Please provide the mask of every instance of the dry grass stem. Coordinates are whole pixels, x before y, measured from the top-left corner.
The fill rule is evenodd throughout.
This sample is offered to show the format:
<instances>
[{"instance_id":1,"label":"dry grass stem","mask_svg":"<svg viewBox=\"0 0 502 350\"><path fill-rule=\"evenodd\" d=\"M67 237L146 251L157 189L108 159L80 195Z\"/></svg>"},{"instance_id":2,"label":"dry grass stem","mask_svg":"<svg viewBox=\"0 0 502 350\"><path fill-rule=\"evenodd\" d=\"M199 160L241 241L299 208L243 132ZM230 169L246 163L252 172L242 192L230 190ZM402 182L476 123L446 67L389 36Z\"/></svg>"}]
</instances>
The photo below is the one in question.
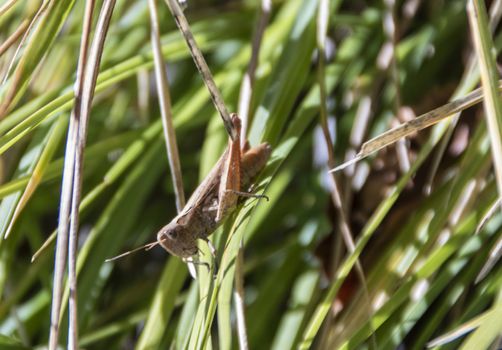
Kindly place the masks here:
<instances>
[{"instance_id":1,"label":"dry grass stem","mask_svg":"<svg viewBox=\"0 0 502 350\"><path fill-rule=\"evenodd\" d=\"M17 29L0 45L0 56L1 56L17 41L19 37L25 33L29 25L29 21L26 19L22 22L21 22Z\"/></svg>"},{"instance_id":2,"label":"dry grass stem","mask_svg":"<svg viewBox=\"0 0 502 350\"><path fill-rule=\"evenodd\" d=\"M179 154L172 119L172 114L171 103L168 80L165 64L161 51L160 34L157 10L155 0L148 0L151 25L151 39L154 56L156 82L158 93L163 126L164 136L166 144L167 152L175 193L177 211L180 213L185 205L185 199Z\"/></svg>"},{"instance_id":3,"label":"dry grass stem","mask_svg":"<svg viewBox=\"0 0 502 350\"><path fill-rule=\"evenodd\" d=\"M259 14L258 15L258 20L253 38L251 50L251 56L249 64L241 82L238 104L238 114L242 122L241 134L244 136L241 139L242 148L246 141L246 137L248 128L251 109L252 90L254 85L255 73L258 64L260 49L264 32L267 26L270 15L271 7L271 0L262 0Z\"/></svg>"},{"instance_id":4,"label":"dry grass stem","mask_svg":"<svg viewBox=\"0 0 502 350\"><path fill-rule=\"evenodd\" d=\"M76 268L78 233L78 210L80 202L82 182L83 160L88 124L93 96L105 39L115 4L114 0L104 1L97 24L95 36L88 55L87 50L94 5L94 1L89 1L86 7L83 33L75 86L75 104L70 118L70 122L65 159L58 231L51 317L51 328L49 340L49 350L57 349L61 309L65 259L69 248L69 282L70 294L69 298L70 312L68 348L73 349L78 349L78 335L76 275ZM67 246L69 234L69 247Z\"/></svg>"},{"instance_id":5,"label":"dry grass stem","mask_svg":"<svg viewBox=\"0 0 502 350\"><path fill-rule=\"evenodd\" d=\"M465 96L421 115L414 119L406 123L402 124L379 135L364 143L361 149L354 159L347 161L329 171L336 172L342 170L351 165L388 146L394 143L400 139L433 125L466 109L483 101L483 92L480 87ZM502 90L502 82L499 82L499 90Z\"/></svg>"},{"instance_id":6,"label":"dry grass stem","mask_svg":"<svg viewBox=\"0 0 502 350\"><path fill-rule=\"evenodd\" d=\"M215 106L223 120L225 128L232 140L236 140L237 136L237 133L231 121L230 116L220 92L215 83L209 68L204 58L202 53L198 47L194 37L190 29L189 25L177 0L165 0L172 14L177 25L186 41L188 47L196 65L209 91L212 100Z\"/></svg>"}]
</instances>

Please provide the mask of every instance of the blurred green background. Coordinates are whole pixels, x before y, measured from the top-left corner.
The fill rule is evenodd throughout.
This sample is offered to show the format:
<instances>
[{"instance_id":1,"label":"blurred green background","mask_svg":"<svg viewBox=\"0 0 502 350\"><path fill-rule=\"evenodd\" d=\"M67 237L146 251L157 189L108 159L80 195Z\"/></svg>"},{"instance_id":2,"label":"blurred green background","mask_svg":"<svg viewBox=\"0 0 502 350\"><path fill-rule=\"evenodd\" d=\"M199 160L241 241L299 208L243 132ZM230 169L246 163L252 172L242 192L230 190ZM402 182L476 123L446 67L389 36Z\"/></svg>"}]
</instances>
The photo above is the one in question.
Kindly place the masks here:
<instances>
[{"instance_id":1,"label":"blurred green background","mask_svg":"<svg viewBox=\"0 0 502 350\"><path fill-rule=\"evenodd\" d=\"M117 1L105 44L88 131L81 210L78 265L79 343L82 349L228 349L239 348L234 301L234 259L241 237L244 243L245 311L249 348L292 349L302 346L324 349L423 349L430 340L467 324L471 331L440 348L495 348L502 329L501 271L499 263L478 283L474 282L500 237L502 218L498 209L477 234L475 230L498 198L482 105L466 110L458 120L442 122L374 155L337 175L346 219L359 249L348 253L340 234L340 218L332 202L327 147L319 125L321 101L318 82L326 84L326 103L337 165L355 154L365 140L469 92L479 83L464 1L329 1L325 67L320 67L316 36L319 1L273 1L271 16L263 37L252 97L249 136L252 146L264 140L273 146L272 158L258 180L258 192L265 191L270 201L247 200L213 237L225 278L212 280L203 269L197 282L189 276L185 264L158 247L107 264L103 260L156 239L156 232L176 215L173 185L170 178L154 77L147 1ZM63 157L82 27L83 1L16 1L0 15L0 154L0 236L10 236L0 241L0 349L20 349L46 346L49 334L54 244L46 248L32 264L31 257L57 227ZM165 2L158 2L163 52L167 66L185 193L187 198L222 153L228 137ZM240 85L251 56L251 43L260 10L260 1L189 0L185 13L230 111L236 111ZM492 16L494 48L499 52L502 38L497 16ZM364 284L351 267L358 255L364 272ZM14 32L28 33L18 51L21 36L9 46L5 44ZM63 318L60 345L66 347L67 312ZM487 6L500 6L500 1L488 1ZM97 1L94 24L101 3Z\"/></svg>"}]
</instances>

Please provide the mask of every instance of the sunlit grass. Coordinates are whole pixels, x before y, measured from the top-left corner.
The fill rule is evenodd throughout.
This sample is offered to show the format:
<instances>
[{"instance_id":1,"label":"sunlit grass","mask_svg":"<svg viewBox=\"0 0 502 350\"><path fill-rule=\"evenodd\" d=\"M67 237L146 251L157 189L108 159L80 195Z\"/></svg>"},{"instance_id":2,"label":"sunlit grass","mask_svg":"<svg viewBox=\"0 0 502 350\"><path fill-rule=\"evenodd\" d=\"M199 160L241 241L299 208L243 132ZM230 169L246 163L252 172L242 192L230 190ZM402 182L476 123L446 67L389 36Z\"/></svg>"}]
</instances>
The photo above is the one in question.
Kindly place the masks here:
<instances>
[{"instance_id":1,"label":"sunlit grass","mask_svg":"<svg viewBox=\"0 0 502 350\"><path fill-rule=\"evenodd\" d=\"M319 76L316 38L318 1L273 1L272 12L261 45L251 101L248 139L253 146L265 140L273 146L272 158L256 180L255 192L265 192L271 201L249 199L210 237L218 251L216 276L200 265L198 281L191 278L185 264L158 247L107 264L104 260L155 239L157 230L176 215L174 187L170 177L156 89L147 1L117 1L106 41L91 114L85 158L78 261L78 295L79 345L87 349L187 349L206 348L231 349L239 347L234 300L235 258L243 241L246 332L250 348L393 349L403 344L408 349L423 349L427 344L448 349L484 344L476 349L494 347L502 331L500 316L502 271L497 263L478 283L474 283L490 256L492 261L501 238L501 210L493 210L498 194L483 103L412 135L403 144L411 169L401 171L396 145L391 145L335 175L341 190L342 206L355 241L354 253L346 253L328 179L326 144L318 129L322 100L318 83L325 80L328 124L337 126L333 129L336 164L340 164L356 154L363 142L405 121L411 113L417 116L468 94L481 83L464 0L420 2L416 11L407 7L412 1L384 8L380 3L329 2L325 71ZM74 102L73 93L84 2L60 1L41 4L20 0L0 15L0 43L31 20L35 21L18 52L19 37L0 57L0 110L1 197L0 220L0 241L0 344L1 349L25 349L48 345L54 254L54 239L30 262L33 255L56 229L67 122ZM174 124L187 198L219 158L229 139L165 3L158 2L162 52L167 63ZM260 1L190 1L186 14L229 110L237 111L240 86L251 56L253 34L259 14ZM68 325L66 290L59 342L66 348ZM502 42L501 30L495 30L485 50L499 52ZM353 267L360 260L367 285L363 286ZM393 43L389 31L389 11L393 11L396 29ZM202 262L212 260L208 246L201 241ZM139 90L148 85L146 106ZM430 196L425 194L429 177L433 178ZM477 235L478 224L486 219L485 224ZM492 70L492 81L501 78ZM432 163L439 158L437 172Z\"/></svg>"}]
</instances>

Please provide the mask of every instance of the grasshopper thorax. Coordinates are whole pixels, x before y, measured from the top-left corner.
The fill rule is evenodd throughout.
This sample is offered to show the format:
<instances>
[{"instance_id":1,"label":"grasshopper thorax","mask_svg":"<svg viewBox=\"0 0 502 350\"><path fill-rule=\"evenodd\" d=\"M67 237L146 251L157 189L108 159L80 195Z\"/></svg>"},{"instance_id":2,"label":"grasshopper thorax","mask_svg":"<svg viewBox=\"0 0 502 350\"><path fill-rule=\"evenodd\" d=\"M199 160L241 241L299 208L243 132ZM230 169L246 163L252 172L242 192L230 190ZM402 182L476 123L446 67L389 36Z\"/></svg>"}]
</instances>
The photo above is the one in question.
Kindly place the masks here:
<instances>
[{"instance_id":1,"label":"grasshopper thorax","mask_svg":"<svg viewBox=\"0 0 502 350\"><path fill-rule=\"evenodd\" d=\"M157 234L157 240L161 246L173 255L183 258L187 258L195 255L198 251L196 240L194 236L183 226L174 221L173 221L161 229Z\"/></svg>"}]
</instances>

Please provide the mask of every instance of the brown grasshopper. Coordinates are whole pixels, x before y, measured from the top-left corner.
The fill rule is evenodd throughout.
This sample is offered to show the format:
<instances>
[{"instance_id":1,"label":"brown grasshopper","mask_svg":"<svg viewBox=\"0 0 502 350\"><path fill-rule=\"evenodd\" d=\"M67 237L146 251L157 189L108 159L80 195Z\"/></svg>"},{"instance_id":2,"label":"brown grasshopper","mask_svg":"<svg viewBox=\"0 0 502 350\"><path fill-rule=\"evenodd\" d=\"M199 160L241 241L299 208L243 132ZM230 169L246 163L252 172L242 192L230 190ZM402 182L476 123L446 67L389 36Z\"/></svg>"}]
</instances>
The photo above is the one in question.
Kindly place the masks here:
<instances>
[{"instance_id":1,"label":"brown grasshopper","mask_svg":"<svg viewBox=\"0 0 502 350\"><path fill-rule=\"evenodd\" d=\"M240 144L240 136L241 122L236 114L232 114L232 122L237 130L238 137L234 140L230 140L226 150L203 181L196 189L181 212L168 224L157 233L157 242L170 253L181 258L187 262L198 253L197 239L206 240L214 254L214 248L208 238L224 220L237 206L239 197L264 197L248 193L252 178L256 176L264 167L270 156L271 147L267 142L251 148L247 144L241 151Z\"/></svg>"}]
</instances>

